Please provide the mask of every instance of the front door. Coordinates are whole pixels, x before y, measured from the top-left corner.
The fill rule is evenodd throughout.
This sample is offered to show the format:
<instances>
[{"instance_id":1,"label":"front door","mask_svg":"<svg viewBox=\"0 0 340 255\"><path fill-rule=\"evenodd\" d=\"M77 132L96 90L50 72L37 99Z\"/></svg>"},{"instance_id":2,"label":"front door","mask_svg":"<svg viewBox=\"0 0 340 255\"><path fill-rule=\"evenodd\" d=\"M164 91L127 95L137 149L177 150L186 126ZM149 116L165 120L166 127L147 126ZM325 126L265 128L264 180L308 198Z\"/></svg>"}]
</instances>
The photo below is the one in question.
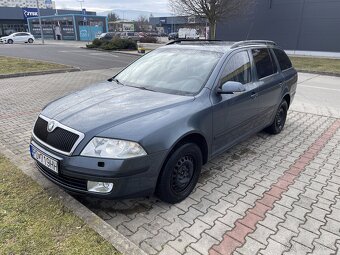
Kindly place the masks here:
<instances>
[{"instance_id":1,"label":"front door","mask_svg":"<svg viewBox=\"0 0 340 255\"><path fill-rule=\"evenodd\" d=\"M240 51L228 58L221 74L218 85L221 87L226 81L234 81L242 83L245 87L247 91L230 94L224 94L220 95L215 92L212 92L213 111L213 135L214 139L213 144L213 154L218 153L238 142L243 137L247 135L253 131L254 124L258 111L258 100L257 95L258 91L257 84L253 82L253 71L248 51Z\"/></svg>"}]
</instances>

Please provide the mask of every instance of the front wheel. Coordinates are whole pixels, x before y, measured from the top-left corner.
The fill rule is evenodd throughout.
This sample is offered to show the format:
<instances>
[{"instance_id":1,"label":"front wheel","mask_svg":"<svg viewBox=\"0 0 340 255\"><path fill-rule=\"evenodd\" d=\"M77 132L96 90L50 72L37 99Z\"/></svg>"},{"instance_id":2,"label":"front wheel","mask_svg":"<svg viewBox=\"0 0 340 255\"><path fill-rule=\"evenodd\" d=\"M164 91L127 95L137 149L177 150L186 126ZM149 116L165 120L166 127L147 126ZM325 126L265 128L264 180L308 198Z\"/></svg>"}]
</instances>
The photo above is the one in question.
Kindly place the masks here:
<instances>
[{"instance_id":1,"label":"front wheel","mask_svg":"<svg viewBox=\"0 0 340 255\"><path fill-rule=\"evenodd\" d=\"M198 181L199 176L201 171L202 163L202 154L200 148L196 144L192 143L188 143L182 145L175 150L170 156L162 170L160 174L156 190L156 194L162 201L174 204L179 202L185 199L191 193Z\"/></svg>"},{"instance_id":2,"label":"front wheel","mask_svg":"<svg viewBox=\"0 0 340 255\"><path fill-rule=\"evenodd\" d=\"M283 129L286 121L288 109L288 105L286 101L287 100L283 100L280 105L277 111L273 122L270 126L265 129L268 133L275 134L279 134Z\"/></svg>"},{"instance_id":3,"label":"front wheel","mask_svg":"<svg viewBox=\"0 0 340 255\"><path fill-rule=\"evenodd\" d=\"M13 40L11 39L10 39L6 42L9 44L13 44Z\"/></svg>"}]
</instances>

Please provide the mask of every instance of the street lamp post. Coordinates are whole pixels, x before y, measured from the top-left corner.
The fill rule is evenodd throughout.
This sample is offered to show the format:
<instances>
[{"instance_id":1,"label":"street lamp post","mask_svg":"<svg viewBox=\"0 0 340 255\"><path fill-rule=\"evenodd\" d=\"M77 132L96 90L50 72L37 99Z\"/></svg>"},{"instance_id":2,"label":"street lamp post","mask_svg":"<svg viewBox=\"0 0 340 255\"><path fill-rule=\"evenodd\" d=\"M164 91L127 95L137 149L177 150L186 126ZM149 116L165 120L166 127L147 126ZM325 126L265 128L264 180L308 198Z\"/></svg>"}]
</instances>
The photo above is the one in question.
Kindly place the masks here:
<instances>
[{"instance_id":1,"label":"street lamp post","mask_svg":"<svg viewBox=\"0 0 340 255\"><path fill-rule=\"evenodd\" d=\"M42 24L39 5L39 0L36 0L37 5L37 9L39 21L40 29L42 44L44 44L44 38Z\"/></svg>"}]
</instances>

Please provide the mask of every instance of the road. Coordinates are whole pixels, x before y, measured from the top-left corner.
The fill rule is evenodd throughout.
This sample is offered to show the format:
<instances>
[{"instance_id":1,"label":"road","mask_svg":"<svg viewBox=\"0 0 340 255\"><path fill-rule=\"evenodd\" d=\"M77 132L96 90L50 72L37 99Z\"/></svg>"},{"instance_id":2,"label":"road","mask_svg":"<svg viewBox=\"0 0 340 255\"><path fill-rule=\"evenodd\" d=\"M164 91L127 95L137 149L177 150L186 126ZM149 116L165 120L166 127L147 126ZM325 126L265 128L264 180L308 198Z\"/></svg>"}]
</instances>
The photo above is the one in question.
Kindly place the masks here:
<instances>
[{"instance_id":1,"label":"road","mask_svg":"<svg viewBox=\"0 0 340 255\"><path fill-rule=\"evenodd\" d=\"M84 49L80 48L73 44L48 44L44 45L36 44L31 45L29 44L15 44L11 45L5 44L0 44L0 55L27 58L41 60L58 63L80 68L82 70L96 70L103 69L124 67L139 57L137 56L118 53L103 52Z\"/></svg>"},{"instance_id":2,"label":"road","mask_svg":"<svg viewBox=\"0 0 340 255\"><path fill-rule=\"evenodd\" d=\"M316 74L299 73L299 79L297 91L295 99L291 109L304 112L312 113L325 116L330 116L340 118L340 78L338 77L318 75Z\"/></svg>"}]
</instances>

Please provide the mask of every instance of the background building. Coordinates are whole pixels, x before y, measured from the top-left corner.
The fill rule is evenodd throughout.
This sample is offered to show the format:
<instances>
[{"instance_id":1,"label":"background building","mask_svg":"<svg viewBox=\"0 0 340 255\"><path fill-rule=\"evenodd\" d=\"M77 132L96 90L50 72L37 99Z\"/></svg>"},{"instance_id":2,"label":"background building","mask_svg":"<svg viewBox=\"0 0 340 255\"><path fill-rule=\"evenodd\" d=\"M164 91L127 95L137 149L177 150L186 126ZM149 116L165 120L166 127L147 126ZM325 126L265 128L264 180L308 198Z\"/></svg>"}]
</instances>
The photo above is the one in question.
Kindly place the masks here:
<instances>
[{"instance_id":1,"label":"background building","mask_svg":"<svg viewBox=\"0 0 340 255\"><path fill-rule=\"evenodd\" d=\"M203 37L205 34L205 29L207 25L207 21L208 20L197 17L185 16L172 16L168 17L150 17L149 21L152 26L157 28L159 32L161 27L164 33L178 32L179 28L193 28L197 30Z\"/></svg>"},{"instance_id":2,"label":"background building","mask_svg":"<svg viewBox=\"0 0 340 255\"><path fill-rule=\"evenodd\" d=\"M31 8L36 8L37 6L37 1L35 0L0 0L0 7L19 7L24 8L22 7ZM55 8L55 2L50 0L38 0L39 6L39 8Z\"/></svg>"},{"instance_id":3,"label":"background building","mask_svg":"<svg viewBox=\"0 0 340 255\"><path fill-rule=\"evenodd\" d=\"M83 40L85 41L93 39L98 33L107 32L107 17L103 16L96 16L96 12L87 12L83 15L82 11L55 9L41 9L40 11L42 18L42 25L45 39L57 39L59 34L59 38L65 40ZM40 28L37 16L37 8L0 7L0 36L8 35L15 32L30 31L36 38L40 38Z\"/></svg>"},{"instance_id":4,"label":"background building","mask_svg":"<svg viewBox=\"0 0 340 255\"><path fill-rule=\"evenodd\" d=\"M71 40L84 41L91 41L99 35L104 32L108 31L107 17L103 16L90 15L78 14L66 14L62 15L41 16L42 22L43 33L45 39ZM27 19L29 31L33 34L35 38L40 38L41 34L39 20L36 16L35 18L29 18Z\"/></svg>"},{"instance_id":5,"label":"background building","mask_svg":"<svg viewBox=\"0 0 340 255\"><path fill-rule=\"evenodd\" d=\"M328 0L256 0L255 5L250 12L238 15L236 17L222 21L217 24L216 38L221 40L234 41L249 39L264 39L273 40L280 44L284 49L292 50L313 51L321 51L340 52L340 1Z\"/></svg>"}]
</instances>

